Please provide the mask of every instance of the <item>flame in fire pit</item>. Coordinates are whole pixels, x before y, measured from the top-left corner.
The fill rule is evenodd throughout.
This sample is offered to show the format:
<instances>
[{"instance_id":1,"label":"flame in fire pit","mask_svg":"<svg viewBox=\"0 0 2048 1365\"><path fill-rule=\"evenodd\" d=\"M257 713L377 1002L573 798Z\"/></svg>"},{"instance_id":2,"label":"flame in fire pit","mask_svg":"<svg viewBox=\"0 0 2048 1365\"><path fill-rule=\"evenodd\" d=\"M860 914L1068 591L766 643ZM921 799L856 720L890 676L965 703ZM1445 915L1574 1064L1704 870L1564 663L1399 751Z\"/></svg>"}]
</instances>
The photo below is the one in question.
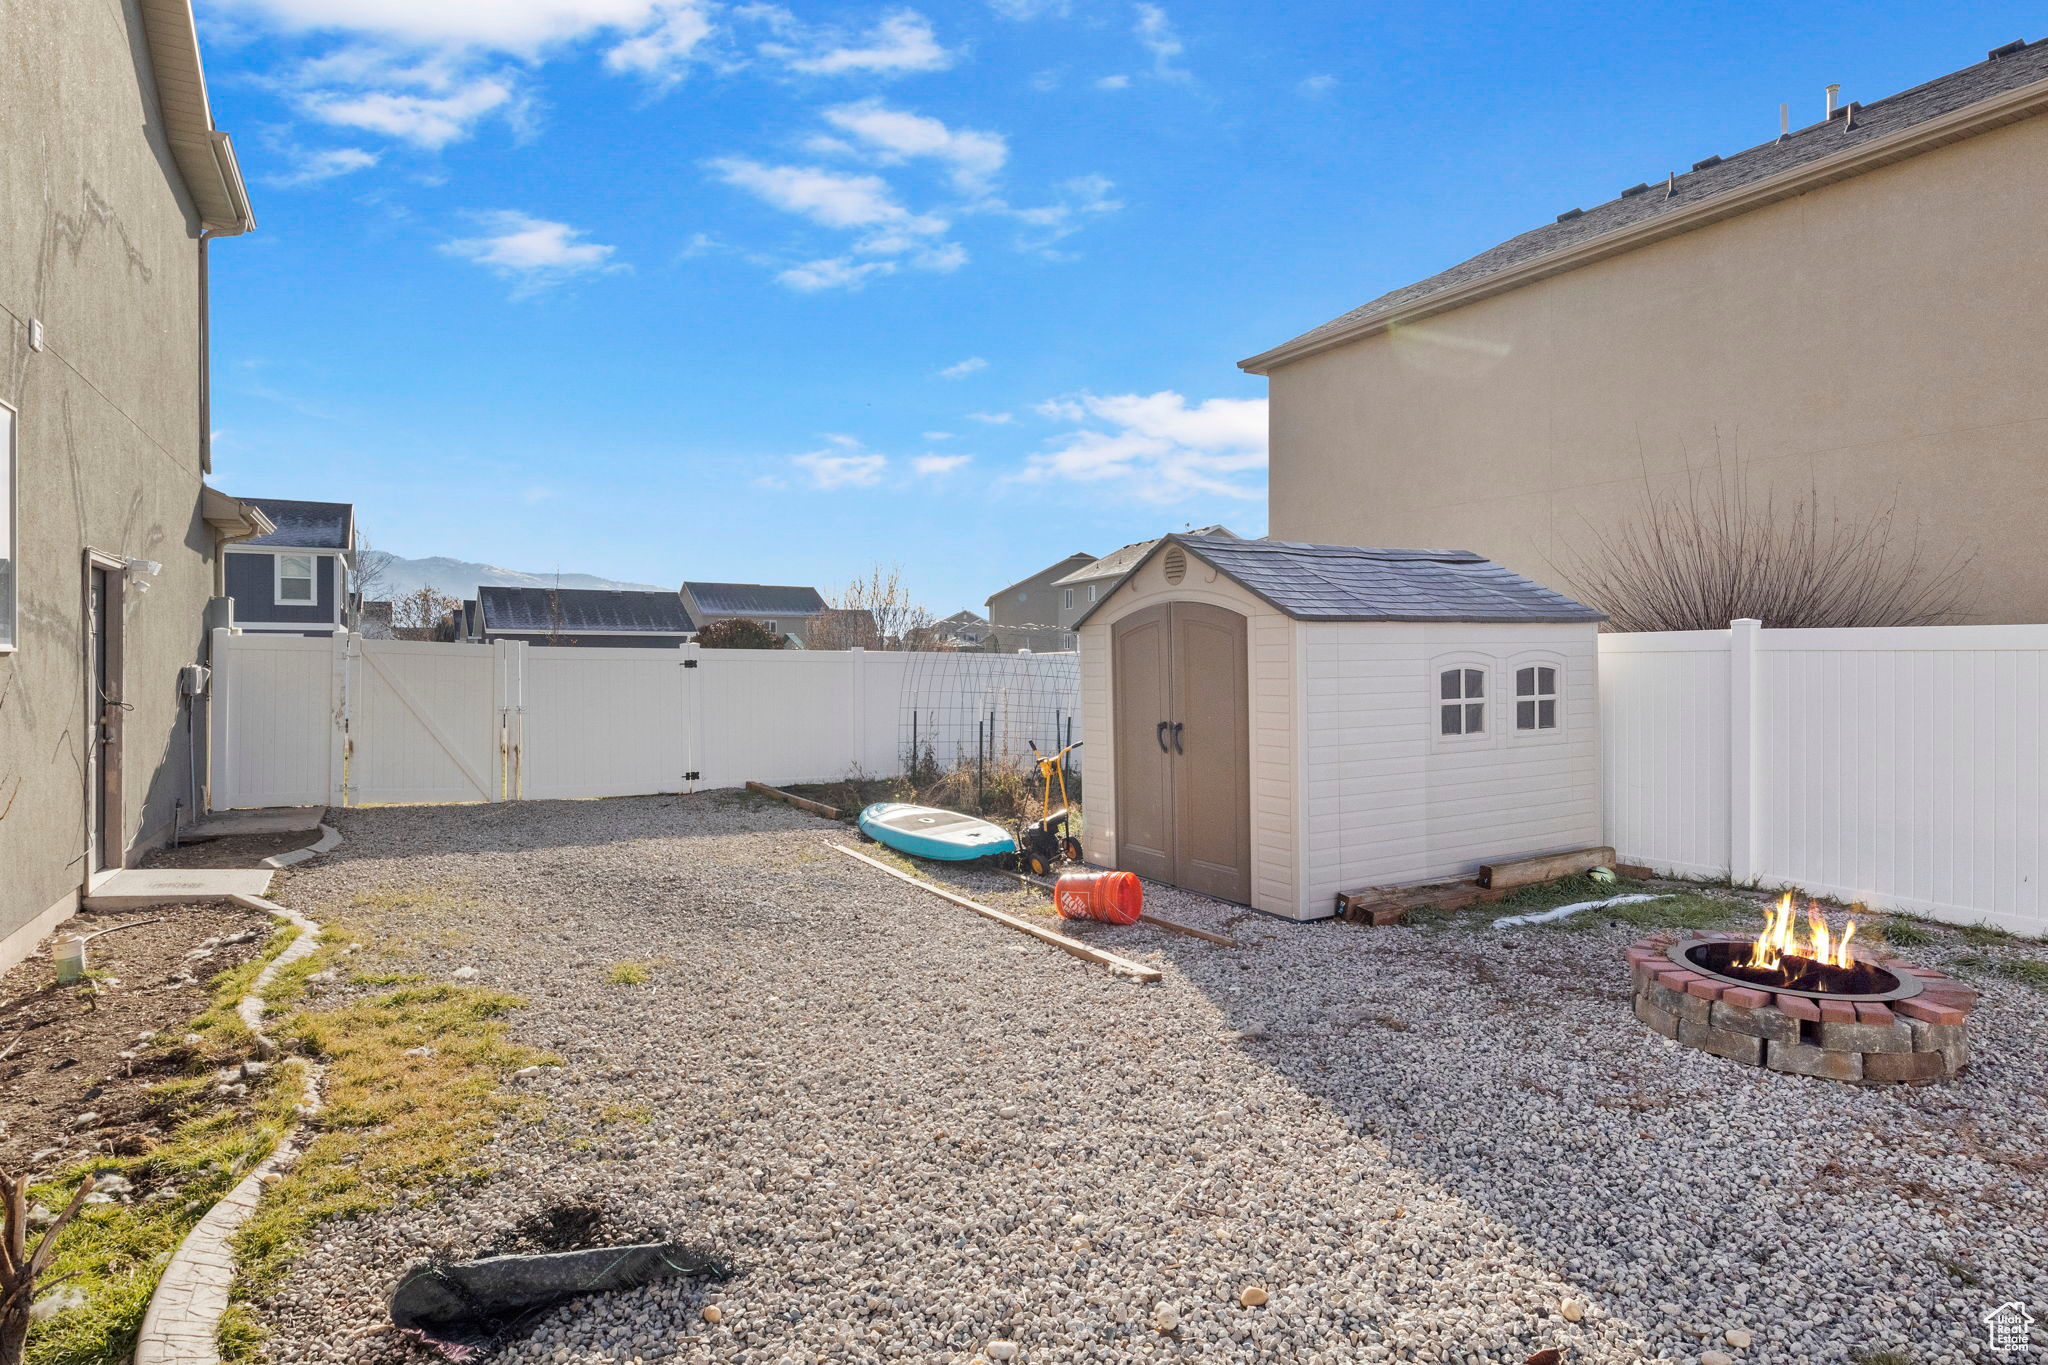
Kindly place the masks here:
<instances>
[{"instance_id":1,"label":"flame in fire pit","mask_svg":"<svg viewBox=\"0 0 2048 1365\"><path fill-rule=\"evenodd\" d=\"M1854 969L1856 962L1850 951L1850 944L1856 932L1855 920L1847 921L1839 938L1835 937L1816 903L1809 901L1806 909L1804 937L1795 918L1792 893L1786 892L1775 908L1767 912L1767 926L1754 940L1749 957L1739 965L1760 970L1785 972L1789 976L1798 975L1797 969L1787 969L1782 960L1787 957L1802 958L1826 966Z\"/></svg>"}]
</instances>

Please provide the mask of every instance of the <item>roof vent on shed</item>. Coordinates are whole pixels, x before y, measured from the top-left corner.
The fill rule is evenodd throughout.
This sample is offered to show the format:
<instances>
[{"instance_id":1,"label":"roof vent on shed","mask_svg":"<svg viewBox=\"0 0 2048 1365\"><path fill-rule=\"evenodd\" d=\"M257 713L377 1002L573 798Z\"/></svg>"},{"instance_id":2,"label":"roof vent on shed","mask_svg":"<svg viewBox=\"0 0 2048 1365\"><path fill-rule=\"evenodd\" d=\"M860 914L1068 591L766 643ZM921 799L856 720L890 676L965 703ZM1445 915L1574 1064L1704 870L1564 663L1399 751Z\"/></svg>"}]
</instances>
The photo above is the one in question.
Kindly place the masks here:
<instances>
[{"instance_id":1,"label":"roof vent on shed","mask_svg":"<svg viewBox=\"0 0 2048 1365\"><path fill-rule=\"evenodd\" d=\"M1163 573L1168 585L1179 585L1185 577L1187 565L1185 553L1180 546L1176 545L1169 547L1162 560Z\"/></svg>"},{"instance_id":2,"label":"roof vent on shed","mask_svg":"<svg viewBox=\"0 0 2048 1365\"><path fill-rule=\"evenodd\" d=\"M1990 50L1987 54L1987 60L1995 60L2015 54L2025 49L2028 44L2026 40L2020 39Z\"/></svg>"},{"instance_id":3,"label":"roof vent on shed","mask_svg":"<svg viewBox=\"0 0 2048 1365\"><path fill-rule=\"evenodd\" d=\"M1563 222L1574 219L1583 215L1585 211L1581 208L1576 207L1557 215L1556 221Z\"/></svg>"},{"instance_id":4,"label":"roof vent on shed","mask_svg":"<svg viewBox=\"0 0 2048 1365\"><path fill-rule=\"evenodd\" d=\"M1620 197L1625 198L1631 197L1648 191L1650 187L1646 181L1620 191Z\"/></svg>"},{"instance_id":5,"label":"roof vent on shed","mask_svg":"<svg viewBox=\"0 0 2048 1365\"><path fill-rule=\"evenodd\" d=\"M1692 168L1694 172L1702 171L1720 163L1724 159L1718 153L1692 163Z\"/></svg>"}]
</instances>

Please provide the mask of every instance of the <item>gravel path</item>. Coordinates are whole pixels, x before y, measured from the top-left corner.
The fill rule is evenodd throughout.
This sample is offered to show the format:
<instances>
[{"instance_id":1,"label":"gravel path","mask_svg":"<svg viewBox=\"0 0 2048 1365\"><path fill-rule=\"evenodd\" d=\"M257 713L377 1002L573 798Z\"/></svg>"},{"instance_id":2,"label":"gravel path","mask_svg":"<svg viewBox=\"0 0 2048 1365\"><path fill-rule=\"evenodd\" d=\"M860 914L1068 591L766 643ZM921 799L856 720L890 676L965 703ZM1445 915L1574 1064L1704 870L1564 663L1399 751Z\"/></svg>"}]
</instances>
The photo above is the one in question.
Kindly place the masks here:
<instances>
[{"instance_id":1,"label":"gravel path","mask_svg":"<svg viewBox=\"0 0 2048 1365\"><path fill-rule=\"evenodd\" d=\"M417 1360L418 1349L378 1333L382 1296L405 1265L434 1253L470 1254L552 1201L588 1199L606 1207L609 1232L713 1242L744 1268L724 1286L668 1286L584 1301L496 1357L507 1362L918 1362L1029 1361L1512 1362L1554 1346L1571 1361L1837 1362L1892 1349L1921 1364L1987 1360L1978 1316L2012 1298L2048 1320L2048 995L1993 983L1972 1023L1978 1065L1959 1084L1873 1092L1757 1071L1664 1043L1629 1018L1620 949L1641 931L1421 931L1243 919L1237 951L1142 928L1086 927L1087 937L1165 968L1161 986L1126 983L829 852L844 832L779 806L713 796L347 813L344 852L292 875L280 898L324 920L368 887L461 884L483 900L467 942L421 949L425 971L465 968L528 999L513 1031L569 1063L534 1080L548 1115L498 1141L499 1176L477 1189L330 1228L264 1310L277 1362ZM1155 888L1160 913L1215 928L1232 909ZM1003 879L966 874L957 880L1014 907L1035 897ZM646 985L608 984L605 969L625 959L653 962Z\"/></svg>"}]
</instances>

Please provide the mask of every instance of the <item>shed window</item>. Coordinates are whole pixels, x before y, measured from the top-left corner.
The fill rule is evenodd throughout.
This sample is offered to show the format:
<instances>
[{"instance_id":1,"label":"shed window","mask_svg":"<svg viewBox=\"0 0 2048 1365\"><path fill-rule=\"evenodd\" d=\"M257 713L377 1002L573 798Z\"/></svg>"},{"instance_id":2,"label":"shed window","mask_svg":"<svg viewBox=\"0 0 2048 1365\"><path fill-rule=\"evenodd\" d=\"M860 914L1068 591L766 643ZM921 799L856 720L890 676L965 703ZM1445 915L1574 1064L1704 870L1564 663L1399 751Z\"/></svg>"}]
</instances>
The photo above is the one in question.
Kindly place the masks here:
<instances>
[{"instance_id":1,"label":"shed window","mask_svg":"<svg viewBox=\"0 0 2048 1365\"><path fill-rule=\"evenodd\" d=\"M1546 666L1524 666L1516 670L1516 727L1519 732L1557 729L1557 669Z\"/></svg>"},{"instance_id":2,"label":"shed window","mask_svg":"<svg viewBox=\"0 0 2048 1365\"><path fill-rule=\"evenodd\" d=\"M276 600L280 603L309 604L316 602L315 572L316 556L288 554L277 556Z\"/></svg>"},{"instance_id":3,"label":"shed window","mask_svg":"<svg viewBox=\"0 0 2048 1365\"><path fill-rule=\"evenodd\" d=\"M1485 675L1483 670L1475 668L1453 668L1440 672L1440 734L1447 736L1485 733Z\"/></svg>"}]
</instances>

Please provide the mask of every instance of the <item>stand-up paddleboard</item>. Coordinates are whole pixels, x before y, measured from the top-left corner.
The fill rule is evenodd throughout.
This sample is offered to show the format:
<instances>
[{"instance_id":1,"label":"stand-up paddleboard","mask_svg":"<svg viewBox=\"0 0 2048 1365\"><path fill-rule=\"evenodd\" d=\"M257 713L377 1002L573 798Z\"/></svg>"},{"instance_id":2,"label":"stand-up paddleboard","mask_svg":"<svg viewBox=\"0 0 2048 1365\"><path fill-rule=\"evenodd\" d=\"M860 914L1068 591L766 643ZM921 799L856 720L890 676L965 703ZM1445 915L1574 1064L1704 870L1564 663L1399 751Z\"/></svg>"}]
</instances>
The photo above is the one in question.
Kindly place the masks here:
<instances>
[{"instance_id":1,"label":"stand-up paddleboard","mask_svg":"<svg viewBox=\"0 0 2048 1365\"><path fill-rule=\"evenodd\" d=\"M1011 834L995 824L957 812L901 803L876 803L865 808L857 819L861 831L879 843L916 857L947 861L963 861L1016 852L1016 844Z\"/></svg>"}]
</instances>

